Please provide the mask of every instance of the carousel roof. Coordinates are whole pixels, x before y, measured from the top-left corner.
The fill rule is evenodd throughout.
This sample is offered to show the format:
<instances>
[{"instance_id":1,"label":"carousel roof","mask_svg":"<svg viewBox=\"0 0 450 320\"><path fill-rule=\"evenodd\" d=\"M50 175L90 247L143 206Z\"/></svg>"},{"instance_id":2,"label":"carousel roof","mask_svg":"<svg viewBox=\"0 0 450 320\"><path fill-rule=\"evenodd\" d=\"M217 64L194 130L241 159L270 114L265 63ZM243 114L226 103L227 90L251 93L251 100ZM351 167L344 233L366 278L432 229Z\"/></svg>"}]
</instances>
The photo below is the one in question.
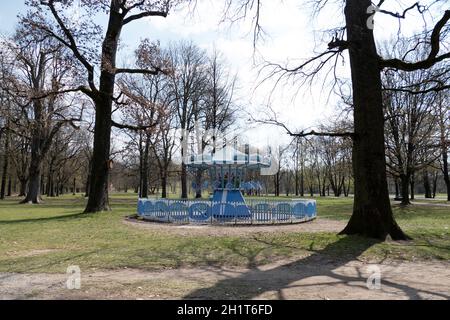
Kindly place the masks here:
<instances>
[{"instance_id":1,"label":"carousel roof","mask_svg":"<svg viewBox=\"0 0 450 320\"><path fill-rule=\"evenodd\" d=\"M248 155L230 146L227 146L213 153L209 152L205 152L199 155L193 155L186 158L185 162L187 166L197 168L207 168L215 166L235 166L244 167L250 169L256 169L270 167L271 163L270 157L257 154L252 154Z\"/></svg>"}]
</instances>

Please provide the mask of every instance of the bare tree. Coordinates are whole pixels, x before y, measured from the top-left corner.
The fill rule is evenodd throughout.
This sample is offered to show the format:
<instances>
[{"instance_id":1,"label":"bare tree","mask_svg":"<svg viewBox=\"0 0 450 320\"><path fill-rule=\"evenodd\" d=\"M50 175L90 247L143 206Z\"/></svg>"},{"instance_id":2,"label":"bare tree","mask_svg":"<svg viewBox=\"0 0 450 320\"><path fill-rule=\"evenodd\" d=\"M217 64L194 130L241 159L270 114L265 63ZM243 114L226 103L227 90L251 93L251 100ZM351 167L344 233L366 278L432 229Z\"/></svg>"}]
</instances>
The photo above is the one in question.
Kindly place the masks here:
<instances>
[{"instance_id":1,"label":"bare tree","mask_svg":"<svg viewBox=\"0 0 450 320\"><path fill-rule=\"evenodd\" d=\"M449 108L450 100L448 92L439 92L436 103L436 114L438 118L438 123L439 137L438 141L440 149L441 159L441 168L443 176L447 191L447 201L450 201L450 183L449 168L448 157L450 141L450 117Z\"/></svg>"},{"instance_id":2,"label":"bare tree","mask_svg":"<svg viewBox=\"0 0 450 320\"><path fill-rule=\"evenodd\" d=\"M205 53L192 43L186 42L181 42L172 46L169 50L169 59L172 70L170 77L170 84L172 96L172 103L176 110L178 125L181 130L180 144L181 146L180 150L182 160L187 154L188 137L192 133L195 126L194 122L200 111L200 100L203 94L205 79L204 67L206 62L206 58ZM181 184L182 192L181 196L184 200L188 197L187 178L187 169L184 160L181 165Z\"/></svg>"},{"instance_id":3,"label":"bare tree","mask_svg":"<svg viewBox=\"0 0 450 320\"><path fill-rule=\"evenodd\" d=\"M21 19L22 24L31 30L37 30L45 37L51 37L59 42L71 51L72 55L86 75L86 80L77 87L65 88L59 91L81 91L91 99L95 105L95 115L94 144L90 180L89 197L85 212L90 213L109 209L108 192L110 164L111 143L110 139L112 126L123 128L126 127L112 120L112 108L115 98L114 94L117 75L126 74L143 74L154 75L162 72L163 66L154 66L150 69L140 69L120 68L116 66L116 60L119 42L123 28L136 21L149 17L167 17L172 6L182 1L120 0L110 0L82 1L79 8L75 7L75 1L51 0L43 1L31 0L27 2L33 10ZM101 28L93 22L92 18L96 12L103 12L107 14L108 22L103 38L101 36ZM83 10L88 13L82 21L74 21L67 9L74 9ZM100 75L96 82L96 65L100 65Z\"/></svg>"},{"instance_id":4,"label":"bare tree","mask_svg":"<svg viewBox=\"0 0 450 320\"><path fill-rule=\"evenodd\" d=\"M204 73L204 89L201 93L201 98L202 102L198 111L194 116L197 126L196 130L201 132L196 132L197 153L202 154L207 146L211 147L212 152L216 152L218 135L227 133L225 132L236 122L237 107L235 104L235 91L237 76L232 76L226 66L226 62L220 53L215 48L211 55L207 57ZM204 171L203 169L197 169L195 180L197 187L196 194L196 198L202 198L202 178Z\"/></svg>"},{"instance_id":5,"label":"bare tree","mask_svg":"<svg viewBox=\"0 0 450 320\"><path fill-rule=\"evenodd\" d=\"M75 122L81 121L82 109L76 110L73 106L73 97L64 98L57 93L63 82L70 82L72 65L68 59L63 47L58 43L49 39L38 41L32 36L22 37L20 28L10 44L9 48L15 59L15 72L8 86L9 94L24 97L25 103L19 106L21 110L20 116L25 119L25 123L30 129L30 137L31 153L27 194L24 203L40 203L42 164L51 146L53 138L65 124L75 126Z\"/></svg>"},{"instance_id":6,"label":"bare tree","mask_svg":"<svg viewBox=\"0 0 450 320\"><path fill-rule=\"evenodd\" d=\"M425 58L411 61L408 55L400 57L384 58L378 52L374 36L373 16L383 14L390 16L394 19L401 20L406 18L409 11L416 10L421 14L435 14L429 8L438 2L432 0L428 7L419 4L406 8L400 13L393 12L388 9L389 2L381 0L376 7L368 0L346 0L344 9L345 25L334 30L334 37L328 45L328 49L296 66L284 66L277 64L268 64L273 71L270 76L287 77L295 76L305 80L315 78L319 71L333 61L335 66L344 51L349 53L352 80L354 131L333 133L312 131L295 133L289 131L293 136L304 137L313 135L326 136L353 136L353 165L355 193L353 214L347 226L341 234L358 234L370 237L384 239L389 235L394 239L408 239L395 221L390 204L386 174L386 168L381 71L386 68L408 72L429 68L450 58L450 52L446 52L444 43L448 37L450 14L450 10L443 10L442 6L437 10L440 17L434 25L421 34L416 34L411 41L410 52L424 46L429 54ZM261 33L260 14L262 0L240 0L237 11L246 14L253 8L255 13L255 35ZM314 0L316 12L333 3L326 0ZM441 83L428 83L427 90L440 90L448 86ZM407 90L411 88L401 88Z\"/></svg>"},{"instance_id":7,"label":"bare tree","mask_svg":"<svg viewBox=\"0 0 450 320\"><path fill-rule=\"evenodd\" d=\"M414 176L416 172L420 172L436 161L440 154L436 153L438 146L435 141L437 124L437 119L434 112L436 95L434 92L413 95L405 92L391 91L384 92L384 100L386 123L386 146L387 166L388 170L391 175L400 179L401 187L402 204L406 205L410 204L409 190L411 190L411 199L413 198L414 186ZM422 82L427 77L426 73L421 70L413 73L401 74L394 72L386 71L384 74L384 83L391 88L395 88L396 86L413 87L416 83L416 89L420 91L422 88L417 84Z\"/></svg>"}]
</instances>

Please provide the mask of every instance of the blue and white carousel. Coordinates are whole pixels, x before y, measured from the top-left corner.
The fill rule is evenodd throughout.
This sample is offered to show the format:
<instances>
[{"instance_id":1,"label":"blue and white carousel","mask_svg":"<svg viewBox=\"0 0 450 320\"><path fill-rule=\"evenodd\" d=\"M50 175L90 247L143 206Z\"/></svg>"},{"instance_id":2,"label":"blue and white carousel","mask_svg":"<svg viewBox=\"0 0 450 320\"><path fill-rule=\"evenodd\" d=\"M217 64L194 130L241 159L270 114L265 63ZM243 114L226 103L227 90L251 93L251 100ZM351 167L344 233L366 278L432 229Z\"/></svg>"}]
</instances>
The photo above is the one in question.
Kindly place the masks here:
<instances>
[{"instance_id":1,"label":"blue and white carousel","mask_svg":"<svg viewBox=\"0 0 450 320\"><path fill-rule=\"evenodd\" d=\"M245 180L255 171L269 169L272 164L270 152L261 155L259 151L250 154L250 147L246 145L243 152L232 146L226 146L221 149L187 157L184 161L191 172L208 171L211 183L204 183L200 186L193 185L194 189L210 186L213 193L211 198L207 200L178 200L156 199L139 199L138 208L138 215L146 220L170 222L175 223L246 224L270 224L307 222L317 218L317 208L315 200L290 199L292 200L274 201L255 197L245 200L243 193L250 193L259 194L263 187L259 181L249 181Z\"/></svg>"}]
</instances>

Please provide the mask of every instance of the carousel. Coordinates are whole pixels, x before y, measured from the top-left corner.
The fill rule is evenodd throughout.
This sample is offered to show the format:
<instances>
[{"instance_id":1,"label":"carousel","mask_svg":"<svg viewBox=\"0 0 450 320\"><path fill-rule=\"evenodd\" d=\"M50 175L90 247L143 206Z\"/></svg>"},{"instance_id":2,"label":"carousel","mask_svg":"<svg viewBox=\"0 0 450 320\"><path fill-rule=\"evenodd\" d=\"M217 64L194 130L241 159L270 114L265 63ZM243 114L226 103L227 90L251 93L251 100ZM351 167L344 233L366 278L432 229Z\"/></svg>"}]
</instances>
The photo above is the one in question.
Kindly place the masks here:
<instances>
[{"instance_id":1,"label":"carousel","mask_svg":"<svg viewBox=\"0 0 450 320\"><path fill-rule=\"evenodd\" d=\"M192 188L196 190L210 189L211 195L209 199L184 200L160 199L139 199L138 206L138 214L142 219L154 221L173 223L230 224L269 224L298 223L310 221L316 218L317 214L316 201L312 200L295 199L273 200L253 196L246 199L245 195L260 195L264 185L260 181L249 179L255 172L267 170L272 166L272 158L269 151L262 155L259 151L251 154L249 145L245 145L241 152L236 146L225 146L220 149L186 157L184 162L189 170L194 175L199 172L209 172L209 180L201 183L193 183Z\"/></svg>"}]
</instances>

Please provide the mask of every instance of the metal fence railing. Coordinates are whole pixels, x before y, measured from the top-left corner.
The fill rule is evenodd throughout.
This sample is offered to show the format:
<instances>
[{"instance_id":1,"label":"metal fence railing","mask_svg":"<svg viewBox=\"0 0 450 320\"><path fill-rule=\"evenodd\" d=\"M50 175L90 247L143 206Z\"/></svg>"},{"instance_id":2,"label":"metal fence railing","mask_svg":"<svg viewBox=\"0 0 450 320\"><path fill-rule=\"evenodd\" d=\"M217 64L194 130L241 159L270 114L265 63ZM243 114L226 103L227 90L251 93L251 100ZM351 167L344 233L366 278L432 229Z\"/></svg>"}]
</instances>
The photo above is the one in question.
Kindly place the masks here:
<instances>
[{"instance_id":1,"label":"metal fence railing","mask_svg":"<svg viewBox=\"0 0 450 320\"><path fill-rule=\"evenodd\" d=\"M138 204L137 215L146 220L183 224L274 224L306 222L317 218L317 205L315 200L292 199L291 201L274 201L263 199L254 199L248 200L244 203L230 203L216 202L208 200L183 200L161 199L139 199Z\"/></svg>"}]
</instances>

